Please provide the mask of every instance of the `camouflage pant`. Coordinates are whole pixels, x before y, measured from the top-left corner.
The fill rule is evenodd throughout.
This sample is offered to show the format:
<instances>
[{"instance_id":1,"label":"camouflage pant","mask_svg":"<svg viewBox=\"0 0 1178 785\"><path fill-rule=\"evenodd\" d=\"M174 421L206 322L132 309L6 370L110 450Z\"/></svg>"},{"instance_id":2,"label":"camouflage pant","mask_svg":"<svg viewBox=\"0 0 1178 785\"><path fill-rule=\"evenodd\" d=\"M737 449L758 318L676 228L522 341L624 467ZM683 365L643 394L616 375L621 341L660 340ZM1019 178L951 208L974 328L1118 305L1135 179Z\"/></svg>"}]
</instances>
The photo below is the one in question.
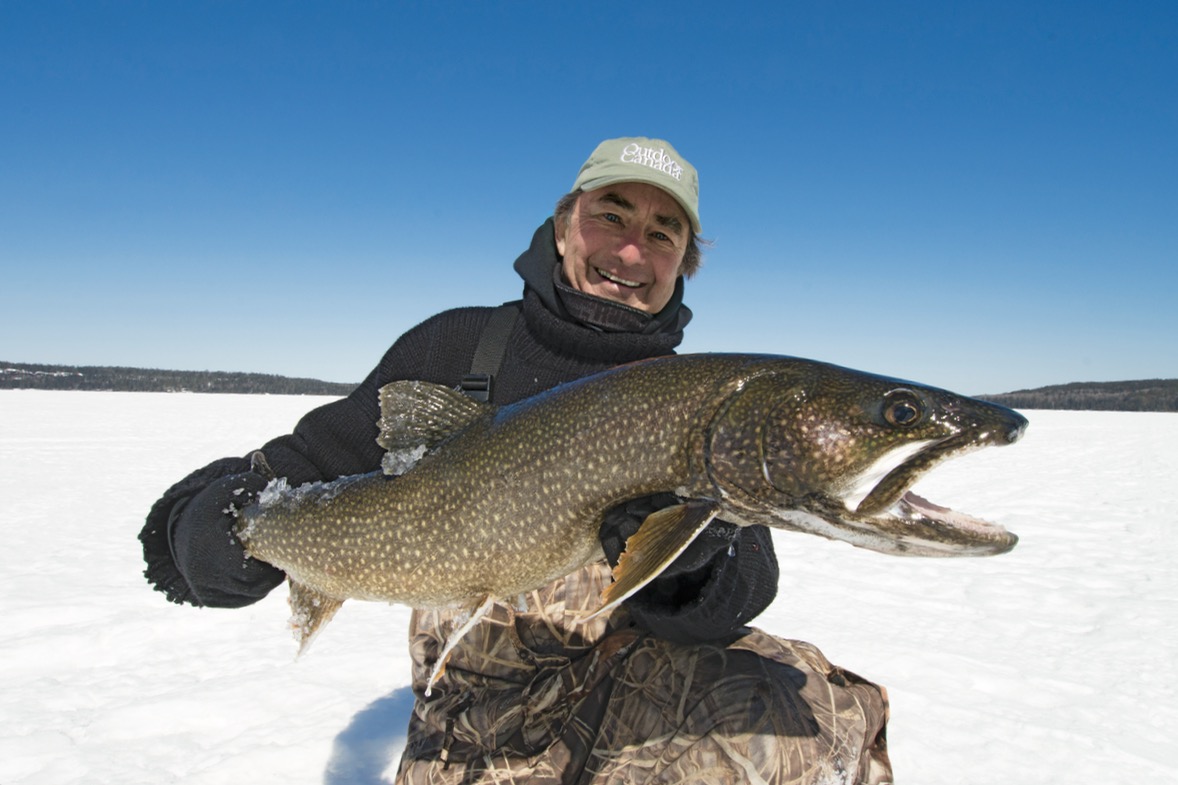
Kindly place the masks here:
<instances>
[{"instance_id":1,"label":"camouflage pant","mask_svg":"<svg viewBox=\"0 0 1178 785\"><path fill-rule=\"evenodd\" d=\"M887 699L883 689L829 663L813 645L779 639L754 629L729 645L677 645L643 635L631 628L608 630L577 655L548 655L523 643L514 619L506 611L474 628L469 653L458 652L429 700L419 695L397 781L401 785L522 782L579 785L634 782L663 783L888 783L892 779L886 748ZM415 661L425 667L438 642L430 635L416 635L413 643ZM414 625L427 630L439 620L425 613Z\"/></svg>"}]
</instances>

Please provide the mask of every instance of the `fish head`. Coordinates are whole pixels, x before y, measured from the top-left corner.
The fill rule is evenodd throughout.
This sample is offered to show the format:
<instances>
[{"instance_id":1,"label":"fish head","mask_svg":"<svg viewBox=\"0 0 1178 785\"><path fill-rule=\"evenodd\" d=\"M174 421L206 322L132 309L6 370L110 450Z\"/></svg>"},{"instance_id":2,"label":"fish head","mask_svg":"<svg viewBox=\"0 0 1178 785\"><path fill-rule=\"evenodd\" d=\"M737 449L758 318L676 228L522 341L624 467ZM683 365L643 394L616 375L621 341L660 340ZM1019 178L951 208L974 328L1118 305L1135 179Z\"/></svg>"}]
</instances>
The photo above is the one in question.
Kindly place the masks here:
<instances>
[{"instance_id":1,"label":"fish head","mask_svg":"<svg viewBox=\"0 0 1178 785\"><path fill-rule=\"evenodd\" d=\"M1017 537L1001 527L926 501L909 490L918 479L946 459L990 446L1013 444L1022 436L1028 421L1012 409L927 386L815 362L782 358L755 371L731 395L709 428L708 472L719 491L748 521L821 535L885 553L924 556L988 555L1006 552L1017 544Z\"/></svg>"}]
</instances>

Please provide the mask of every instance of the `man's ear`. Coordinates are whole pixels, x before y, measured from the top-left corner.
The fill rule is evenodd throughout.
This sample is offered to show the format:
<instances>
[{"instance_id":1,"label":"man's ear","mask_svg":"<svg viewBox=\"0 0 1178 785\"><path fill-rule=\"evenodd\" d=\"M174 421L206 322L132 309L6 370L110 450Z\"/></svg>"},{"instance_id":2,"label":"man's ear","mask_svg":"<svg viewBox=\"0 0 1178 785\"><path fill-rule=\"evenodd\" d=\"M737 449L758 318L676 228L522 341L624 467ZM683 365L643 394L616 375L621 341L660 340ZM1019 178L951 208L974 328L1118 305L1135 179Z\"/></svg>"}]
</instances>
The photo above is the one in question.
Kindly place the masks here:
<instances>
[{"instance_id":1,"label":"man's ear","mask_svg":"<svg viewBox=\"0 0 1178 785\"><path fill-rule=\"evenodd\" d=\"M568 227L567 216L564 220L559 218L554 222L554 236L556 248L559 255L563 257L565 253L565 239Z\"/></svg>"}]
</instances>

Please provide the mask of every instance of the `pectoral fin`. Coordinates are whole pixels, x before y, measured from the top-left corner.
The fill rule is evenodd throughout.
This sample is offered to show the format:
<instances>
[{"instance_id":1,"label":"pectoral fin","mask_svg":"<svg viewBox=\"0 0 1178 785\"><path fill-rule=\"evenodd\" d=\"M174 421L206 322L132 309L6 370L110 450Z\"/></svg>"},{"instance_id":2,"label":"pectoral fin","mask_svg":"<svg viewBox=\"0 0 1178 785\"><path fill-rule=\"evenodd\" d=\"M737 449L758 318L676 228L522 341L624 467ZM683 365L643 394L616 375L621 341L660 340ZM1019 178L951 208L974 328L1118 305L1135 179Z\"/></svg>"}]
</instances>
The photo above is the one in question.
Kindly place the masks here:
<instances>
[{"instance_id":1,"label":"pectoral fin","mask_svg":"<svg viewBox=\"0 0 1178 785\"><path fill-rule=\"evenodd\" d=\"M646 518L636 533L627 540L625 549L613 571L614 582L603 593L604 606L583 620L587 621L611 609L632 595L656 577L687 548L719 512L719 504L713 501L695 500L656 511Z\"/></svg>"},{"instance_id":2,"label":"pectoral fin","mask_svg":"<svg viewBox=\"0 0 1178 785\"><path fill-rule=\"evenodd\" d=\"M289 603L291 610L291 622L292 631L299 644L298 654L301 655L309 646L320 630L334 616L344 601L326 595L289 579Z\"/></svg>"}]
</instances>

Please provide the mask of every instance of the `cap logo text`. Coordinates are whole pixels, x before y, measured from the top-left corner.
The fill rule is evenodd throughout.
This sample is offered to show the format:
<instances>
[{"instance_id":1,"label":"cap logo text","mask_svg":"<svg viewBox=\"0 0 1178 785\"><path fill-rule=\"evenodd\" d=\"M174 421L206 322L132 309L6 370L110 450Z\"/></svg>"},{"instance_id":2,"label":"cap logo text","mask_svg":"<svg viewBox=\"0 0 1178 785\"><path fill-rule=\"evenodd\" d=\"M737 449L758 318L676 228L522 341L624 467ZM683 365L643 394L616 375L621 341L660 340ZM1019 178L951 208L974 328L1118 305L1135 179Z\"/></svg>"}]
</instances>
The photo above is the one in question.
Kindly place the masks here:
<instances>
[{"instance_id":1,"label":"cap logo text","mask_svg":"<svg viewBox=\"0 0 1178 785\"><path fill-rule=\"evenodd\" d=\"M677 180L681 180L683 172L682 166L665 152L665 148L644 147L636 143L630 143L623 149L620 161L627 163L633 163L645 166L659 171Z\"/></svg>"}]
</instances>

